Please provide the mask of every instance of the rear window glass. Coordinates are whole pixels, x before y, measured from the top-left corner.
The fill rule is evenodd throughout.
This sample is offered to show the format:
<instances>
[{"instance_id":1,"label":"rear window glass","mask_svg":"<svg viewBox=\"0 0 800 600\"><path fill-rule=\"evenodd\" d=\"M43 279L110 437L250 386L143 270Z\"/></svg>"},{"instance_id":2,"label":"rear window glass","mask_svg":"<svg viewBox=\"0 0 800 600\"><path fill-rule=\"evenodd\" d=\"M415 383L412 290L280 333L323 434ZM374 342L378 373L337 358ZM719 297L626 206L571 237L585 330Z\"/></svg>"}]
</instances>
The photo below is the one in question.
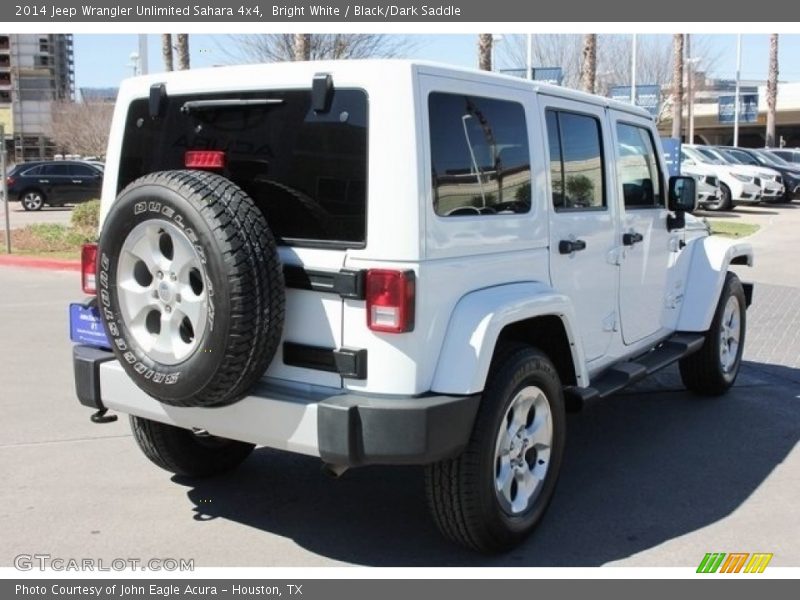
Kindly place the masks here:
<instances>
[{"instance_id":1,"label":"rear window glass","mask_svg":"<svg viewBox=\"0 0 800 600\"><path fill-rule=\"evenodd\" d=\"M524 109L520 103L481 97L442 93L430 93L429 100L430 138L434 209L438 216L465 216L527 213L531 208L530 158Z\"/></svg>"},{"instance_id":2,"label":"rear window glass","mask_svg":"<svg viewBox=\"0 0 800 600\"><path fill-rule=\"evenodd\" d=\"M139 176L155 171L183 169L186 150L220 150L225 152L226 162L223 174L244 189L264 212L275 235L285 244L314 245L321 242L349 247L363 246L366 240L367 150L368 100L364 90L335 89L328 113L317 113L311 108L311 91L301 90L237 93L169 97L163 117L150 119L147 98L131 103L127 119L118 186L120 190ZM189 108L186 102L205 102L201 108ZM247 102L219 103L226 100Z\"/></svg>"}]
</instances>

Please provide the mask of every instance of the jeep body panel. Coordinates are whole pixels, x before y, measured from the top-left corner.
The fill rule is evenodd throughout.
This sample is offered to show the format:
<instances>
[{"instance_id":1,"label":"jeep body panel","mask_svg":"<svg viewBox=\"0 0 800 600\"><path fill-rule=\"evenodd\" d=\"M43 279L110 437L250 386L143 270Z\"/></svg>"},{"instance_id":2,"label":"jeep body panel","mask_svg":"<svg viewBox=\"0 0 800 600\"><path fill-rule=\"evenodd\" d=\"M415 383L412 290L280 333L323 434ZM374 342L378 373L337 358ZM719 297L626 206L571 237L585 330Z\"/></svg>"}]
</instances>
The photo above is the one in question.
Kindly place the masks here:
<instances>
[{"instance_id":1,"label":"jeep body panel","mask_svg":"<svg viewBox=\"0 0 800 600\"><path fill-rule=\"evenodd\" d=\"M751 244L744 242L734 242L715 236L695 238L686 249L691 252L691 264L688 269L685 294L681 304L680 316L674 328L680 331L704 331L709 328L728 269L734 260L739 264L753 265L753 250Z\"/></svg>"},{"instance_id":2,"label":"jeep body panel","mask_svg":"<svg viewBox=\"0 0 800 600\"><path fill-rule=\"evenodd\" d=\"M561 320L570 348L575 369L575 378L579 386L588 385L589 381L582 350L575 329L576 319L571 301L567 296L558 293L547 285L540 282L521 282L478 290L463 297L456 306L452 314L432 385L433 392L452 394L472 394L482 391L500 333L506 326L538 317L555 316Z\"/></svg>"}]
</instances>

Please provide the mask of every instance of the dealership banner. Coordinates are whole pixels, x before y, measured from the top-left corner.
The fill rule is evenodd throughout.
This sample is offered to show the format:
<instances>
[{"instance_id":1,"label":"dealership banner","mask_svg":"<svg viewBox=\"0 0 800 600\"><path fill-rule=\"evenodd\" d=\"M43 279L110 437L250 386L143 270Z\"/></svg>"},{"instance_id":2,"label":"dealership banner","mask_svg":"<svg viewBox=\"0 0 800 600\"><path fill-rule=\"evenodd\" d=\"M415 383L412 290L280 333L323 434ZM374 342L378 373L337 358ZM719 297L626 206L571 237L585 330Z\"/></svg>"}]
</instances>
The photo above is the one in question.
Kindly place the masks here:
<instances>
[{"instance_id":1,"label":"dealership banner","mask_svg":"<svg viewBox=\"0 0 800 600\"><path fill-rule=\"evenodd\" d=\"M220 0L201 2L190 0L164 1L48 0L26 3L0 3L0 20L10 24L24 22L46 23L65 22L248 22L252 23L293 22L457 22L481 24L489 22L642 22L675 22L676 16L700 22L770 22L780 15L781 21L800 21L800 4L783 2L779 0L759 0L757 12L749 3L726 3L724 12L719 10L719 3L711 0L673 0L667 3L654 3L637 0L608 0L601 2L526 3L515 0L445 0L441 2L420 0L398 2L331 0L316 3L309 0L280 1L240 0Z\"/></svg>"},{"instance_id":2,"label":"dealership banner","mask_svg":"<svg viewBox=\"0 0 800 600\"><path fill-rule=\"evenodd\" d=\"M739 113L739 123L750 123L757 122L758 118L758 94L740 94ZM735 96L732 95L728 96L720 96L718 102L718 115L719 123L732 124L735 120Z\"/></svg>"},{"instance_id":3,"label":"dealership banner","mask_svg":"<svg viewBox=\"0 0 800 600\"><path fill-rule=\"evenodd\" d=\"M636 105L648 111L654 118L658 116L660 110L661 94L661 89L659 85L637 85L635 95ZM611 88L609 96L613 99L629 103L631 98L631 86L616 86Z\"/></svg>"}]
</instances>

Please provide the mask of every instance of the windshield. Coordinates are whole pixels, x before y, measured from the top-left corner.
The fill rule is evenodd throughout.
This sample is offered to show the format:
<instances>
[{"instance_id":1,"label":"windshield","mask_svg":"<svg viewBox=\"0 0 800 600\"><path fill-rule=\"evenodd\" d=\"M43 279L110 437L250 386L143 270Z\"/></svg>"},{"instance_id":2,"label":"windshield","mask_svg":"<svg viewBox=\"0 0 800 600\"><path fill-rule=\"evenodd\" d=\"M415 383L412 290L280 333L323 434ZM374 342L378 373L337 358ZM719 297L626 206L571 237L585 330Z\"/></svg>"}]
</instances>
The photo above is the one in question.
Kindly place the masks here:
<instances>
[{"instance_id":1,"label":"windshield","mask_svg":"<svg viewBox=\"0 0 800 600\"><path fill-rule=\"evenodd\" d=\"M724 165L725 163L721 158L717 156L707 148L693 148L696 154L699 161L704 163L718 165Z\"/></svg>"},{"instance_id":2,"label":"windshield","mask_svg":"<svg viewBox=\"0 0 800 600\"><path fill-rule=\"evenodd\" d=\"M748 156L741 156L741 153L733 151L719 149L718 152L728 162L732 164L741 165L746 165L751 163L747 160Z\"/></svg>"},{"instance_id":3,"label":"windshield","mask_svg":"<svg viewBox=\"0 0 800 600\"><path fill-rule=\"evenodd\" d=\"M778 156L767 151L761 150L753 150L759 157L763 158L765 162L769 164L774 166L785 167L792 167L793 165L786 161L782 158Z\"/></svg>"}]
</instances>

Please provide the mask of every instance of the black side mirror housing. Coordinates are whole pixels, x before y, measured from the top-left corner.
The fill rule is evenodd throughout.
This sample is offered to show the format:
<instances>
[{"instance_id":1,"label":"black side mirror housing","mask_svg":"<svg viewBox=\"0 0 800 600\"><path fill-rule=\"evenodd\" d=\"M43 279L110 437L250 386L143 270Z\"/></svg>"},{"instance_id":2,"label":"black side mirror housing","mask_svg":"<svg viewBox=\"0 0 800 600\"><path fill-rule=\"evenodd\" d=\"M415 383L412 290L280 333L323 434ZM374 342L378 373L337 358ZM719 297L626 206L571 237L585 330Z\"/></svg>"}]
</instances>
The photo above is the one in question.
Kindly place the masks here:
<instances>
[{"instance_id":1,"label":"black side mirror housing","mask_svg":"<svg viewBox=\"0 0 800 600\"><path fill-rule=\"evenodd\" d=\"M672 176L669 180L668 203L668 210L675 212L693 212L697 206L697 199L696 182L694 178L689 176Z\"/></svg>"}]
</instances>

